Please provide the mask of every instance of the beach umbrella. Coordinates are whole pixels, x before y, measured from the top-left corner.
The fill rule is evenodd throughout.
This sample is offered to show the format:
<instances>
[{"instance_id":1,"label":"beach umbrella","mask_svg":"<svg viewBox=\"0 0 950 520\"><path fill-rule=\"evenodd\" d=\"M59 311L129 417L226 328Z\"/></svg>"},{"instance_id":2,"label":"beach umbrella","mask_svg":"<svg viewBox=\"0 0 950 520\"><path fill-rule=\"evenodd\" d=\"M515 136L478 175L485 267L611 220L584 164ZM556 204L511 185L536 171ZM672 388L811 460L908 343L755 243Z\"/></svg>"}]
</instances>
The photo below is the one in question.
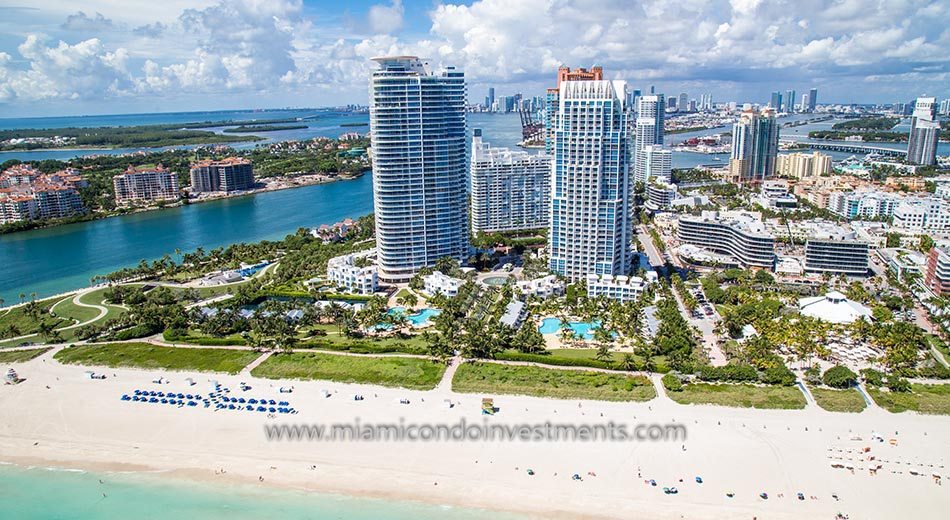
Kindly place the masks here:
<instances>
[{"instance_id":1,"label":"beach umbrella","mask_svg":"<svg viewBox=\"0 0 950 520\"><path fill-rule=\"evenodd\" d=\"M276 409L274 407L270 407L269 410L270 413L275 413Z\"/></svg>"}]
</instances>

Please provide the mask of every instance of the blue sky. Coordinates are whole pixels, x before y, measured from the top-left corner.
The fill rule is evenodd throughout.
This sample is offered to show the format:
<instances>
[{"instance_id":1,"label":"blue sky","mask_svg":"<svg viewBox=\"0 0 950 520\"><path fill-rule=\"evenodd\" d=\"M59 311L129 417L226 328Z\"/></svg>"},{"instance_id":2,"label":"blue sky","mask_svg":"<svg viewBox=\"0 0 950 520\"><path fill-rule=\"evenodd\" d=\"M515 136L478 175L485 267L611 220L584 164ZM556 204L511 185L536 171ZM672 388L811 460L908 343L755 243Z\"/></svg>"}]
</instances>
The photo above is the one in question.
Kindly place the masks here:
<instances>
[{"instance_id":1,"label":"blue sky","mask_svg":"<svg viewBox=\"0 0 950 520\"><path fill-rule=\"evenodd\" d=\"M457 2L396 0L314 1L286 0L0 0L0 117L290 106L318 106L366 102L367 78L373 67L370 57L389 53L415 54L466 70L471 101L481 100L489 84L501 95L513 93L540 94L552 83L556 67L602 65L610 78L627 79L635 88L656 85L661 93L712 93L714 100L766 101L771 90L820 88L820 102L894 102L925 94L950 97L950 2L943 0L484 0Z\"/></svg>"}]
</instances>

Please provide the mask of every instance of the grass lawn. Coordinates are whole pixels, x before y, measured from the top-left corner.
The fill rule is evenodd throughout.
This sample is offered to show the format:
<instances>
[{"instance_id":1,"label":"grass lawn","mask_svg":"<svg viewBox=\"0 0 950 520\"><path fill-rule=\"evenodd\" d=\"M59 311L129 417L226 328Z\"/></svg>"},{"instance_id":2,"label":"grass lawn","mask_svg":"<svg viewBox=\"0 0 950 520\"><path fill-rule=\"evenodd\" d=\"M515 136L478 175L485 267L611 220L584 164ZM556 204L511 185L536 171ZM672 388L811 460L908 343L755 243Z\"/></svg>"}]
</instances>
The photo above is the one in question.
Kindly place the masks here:
<instances>
[{"instance_id":1,"label":"grass lawn","mask_svg":"<svg viewBox=\"0 0 950 520\"><path fill-rule=\"evenodd\" d=\"M427 359L415 358L372 356L353 356L306 352L306 353L275 353L253 370L252 376L274 379L302 379L327 380L339 382L367 384L423 390L432 389L440 382L445 370L445 366Z\"/></svg>"},{"instance_id":2,"label":"grass lawn","mask_svg":"<svg viewBox=\"0 0 950 520\"><path fill-rule=\"evenodd\" d=\"M63 318L75 320L76 323L82 323L95 318L99 313L98 309L79 306L73 303L73 297L68 297L53 306L52 310L55 315Z\"/></svg>"},{"instance_id":3,"label":"grass lawn","mask_svg":"<svg viewBox=\"0 0 950 520\"><path fill-rule=\"evenodd\" d=\"M805 398L801 391L795 386L758 386L743 384L727 384L691 383L684 386L682 391L678 392L667 391L667 395L676 402L682 404L709 404L732 407L738 407L766 409L804 409L807 403Z\"/></svg>"},{"instance_id":4,"label":"grass lawn","mask_svg":"<svg viewBox=\"0 0 950 520\"><path fill-rule=\"evenodd\" d=\"M101 305L107 308L108 312L103 318L103 321L114 318L127 312L127 310L122 307L110 304L106 304L104 301L104 293L109 289L104 287L85 294L79 298L81 302L87 304Z\"/></svg>"},{"instance_id":5,"label":"grass lawn","mask_svg":"<svg viewBox=\"0 0 950 520\"><path fill-rule=\"evenodd\" d=\"M55 354L55 359L65 364L69 364L150 369L186 370L225 372L235 374L256 359L260 354L251 351L202 348L184 348L164 347L143 343L119 343L115 344L85 345L69 347Z\"/></svg>"},{"instance_id":6,"label":"grass lawn","mask_svg":"<svg viewBox=\"0 0 950 520\"><path fill-rule=\"evenodd\" d=\"M950 363L950 348L939 338L933 335L928 335L927 338L928 343L937 349L943 356L944 360Z\"/></svg>"},{"instance_id":7,"label":"grass lawn","mask_svg":"<svg viewBox=\"0 0 950 520\"><path fill-rule=\"evenodd\" d=\"M868 392L878 405L891 412L898 413L910 410L926 414L943 415L950 415L950 384L935 385L911 384L911 392L901 393L891 392L876 388L868 388Z\"/></svg>"},{"instance_id":8,"label":"grass lawn","mask_svg":"<svg viewBox=\"0 0 950 520\"><path fill-rule=\"evenodd\" d=\"M350 338L340 333L336 325L319 325L313 328L324 330L327 334L323 336L313 336L302 340L297 348L311 348L338 351L342 350L356 353L375 354L390 352L397 352L413 354L425 354L427 350L427 344L421 334L416 334L405 337L392 336L386 337L378 337Z\"/></svg>"},{"instance_id":9,"label":"grass lawn","mask_svg":"<svg viewBox=\"0 0 950 520\"><path fill-rule=\"evenodd\" d=\"M530 366L518 366L493 363L473 362L460 365L451 384L454 391L465 393L510 394L567 399L585 399L615 401L648 401L656 396L655 389L650 380L643 376L632 376L599 372L543 368Z\"/></svg>"},{"instance_id":10,"label":"grass lawn","mask_svg":"<svg viewBox=\"0 0 950 520\"><path fill-rule=\"evenodd\" d=\"M19 363L28 361L37 357L50 350L50 348L36 348L38 349L0 351L0 363Z\"/></svg>"},{"instance_id":11,"label":"grass lawn","mask_svg":"<svg viewBox=\"0 0 950 520\"><path fill-rule=\"evenodd\" d=\"M844 390L840 389L820 388L809 387L809 391L813 396L820 407L825 410L835 412L844 412L855 413L863 411L866 407L866 402L857 389L852 388Z\"/></svg>"},{"instance_id":12,"label":"grass lawn","mask_svg":"<svg viewBox=\"0 0 950 520\"><path fill-rule=\"evenodd\" d=\"M7 310L0 311L0 335L5 335L11 337L32 334L37 332L41 322L49 323L55 327L67 325L71 323L60 318L49 315L49 309L63 298L53 299L39 300L36 302L37 306L37 318L30 315L27 306L21 306ZM9 333L11 325L14 329L13 333Z\"/></svg>"}]
</instances>

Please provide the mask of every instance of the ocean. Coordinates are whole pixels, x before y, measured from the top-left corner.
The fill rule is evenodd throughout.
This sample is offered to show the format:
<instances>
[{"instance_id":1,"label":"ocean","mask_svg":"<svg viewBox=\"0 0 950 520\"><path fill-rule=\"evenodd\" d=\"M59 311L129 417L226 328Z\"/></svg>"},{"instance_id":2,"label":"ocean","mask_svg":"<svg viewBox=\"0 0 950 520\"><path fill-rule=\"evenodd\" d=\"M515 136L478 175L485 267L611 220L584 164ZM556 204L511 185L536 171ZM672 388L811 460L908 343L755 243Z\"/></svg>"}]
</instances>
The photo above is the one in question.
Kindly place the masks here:
<instances>
[{"instance_id":1,"label":"ocean","mask_svg":"<svg viewBox=\"0 0 950 520\"><path fill-rule=\"evenodd\" d=\"M277 518L284 520L310 519L383 520L518 520L519 516L488 511L404 502L399 502L244 485L218 485L213 483L175 480L155 475L135 473L100 473L42 468L27 469L9 465L0 465L0 518L19 519L64 519L75 520L98 519L170 519L235 520Z\"/></svg>"}]
</instances>

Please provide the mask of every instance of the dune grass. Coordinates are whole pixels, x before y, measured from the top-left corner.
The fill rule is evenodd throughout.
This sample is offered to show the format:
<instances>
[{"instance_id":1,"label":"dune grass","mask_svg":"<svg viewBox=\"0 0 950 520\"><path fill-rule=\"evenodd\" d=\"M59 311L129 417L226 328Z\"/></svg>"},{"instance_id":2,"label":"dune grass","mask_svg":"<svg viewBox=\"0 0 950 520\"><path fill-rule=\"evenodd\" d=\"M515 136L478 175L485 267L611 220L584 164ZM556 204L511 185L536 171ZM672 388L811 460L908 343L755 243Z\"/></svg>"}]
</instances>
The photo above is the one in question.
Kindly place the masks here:
<instances>
[{"instance_id":1,"label":"dune grass","mask_svg":"<svg viewBox=\"0 0 950 520\"><path fill-rule=\"evenodd\" d=\"M933 385L917 384L911 384L911 392L892 392L872 387L867 390L872 399L881 407L893 413L899 413L907 411L914 411L925 414L940 415L950 415L950 384Z\"/></svg>"},{"instance_id":2,"label":"dune grass","mask_svg":"<svg viewBox=\"0 0 950 520\"><path fill-rule=\"evenodd\" d=\"M57 361L67 364L116 367L126 367L146 369L187 370L221 372L236 374L260 355L254 351L202 348L185 348L165 347L144 343L115 343L72 346L64 349L53 356Z\"/></svg>"},{"instance_id":3,"label":"dune grass","mask_svg":"<svg viewBox=\"0 0 950 520\"><path fill-rule=\"evenodd\" d=\"M647 401L656 397L656 391L651 381L647 377L578 370L553 369L530 366L507 365L495 363L472 362L460 365L451 384L454 391L466 393L508 394L567 399L584 399L614 401Z\"/></svg>"},{"instance_id":4,"label":"dune grass","mask_svg":"<svg viewBox=\"0 0 950 520\"><path fill-rule=\"evenodd\" d=\"M296 352L292 353L277 353L271 356L252 371L253 376L274 379L328 380L337 382L367 384L423 390L432 389L440 382L445 370L445 365L427 359L387 356L341 355L312 352Z\"/></svg>"},{"instance_id":5,"label":"dune grass","mask_svg":"<svg viewBox=\"0 0 950 520\"><path fill-rule=\"evenodd\" d=\"M797 387L791 386L759 386L744 384L728 384L691 383L684 386L682 391L676 392L667 392L668 396L677 403L684 404L708 404L731 407L766 409L804 409L807 403L805 397Z\"/></svg>"},{"instance_id":6,"label":"dune grass","mask_svg":"<svg viewBox=\"0 0 950 520\"><path fill-rule=\"evenodd\" d=\"M822 409L833 412L838 412L857 413L863 411L867 406L865 400L857 389L851 388L846 390L825 388L814 388L810 387L809 390L817 403Z\"/></svg>"},{"instance_id":7,"label":"dune grass","mask_svg":"<svg viewBox=\"0 0 950 520\"><path fill-rule=\"evenodd\" d=\"M22 363L33 359L45 353L51 349L49 348L36 348L38 349L12 350L0 351L0 363Z\"/></svg>"}]
</instances>

